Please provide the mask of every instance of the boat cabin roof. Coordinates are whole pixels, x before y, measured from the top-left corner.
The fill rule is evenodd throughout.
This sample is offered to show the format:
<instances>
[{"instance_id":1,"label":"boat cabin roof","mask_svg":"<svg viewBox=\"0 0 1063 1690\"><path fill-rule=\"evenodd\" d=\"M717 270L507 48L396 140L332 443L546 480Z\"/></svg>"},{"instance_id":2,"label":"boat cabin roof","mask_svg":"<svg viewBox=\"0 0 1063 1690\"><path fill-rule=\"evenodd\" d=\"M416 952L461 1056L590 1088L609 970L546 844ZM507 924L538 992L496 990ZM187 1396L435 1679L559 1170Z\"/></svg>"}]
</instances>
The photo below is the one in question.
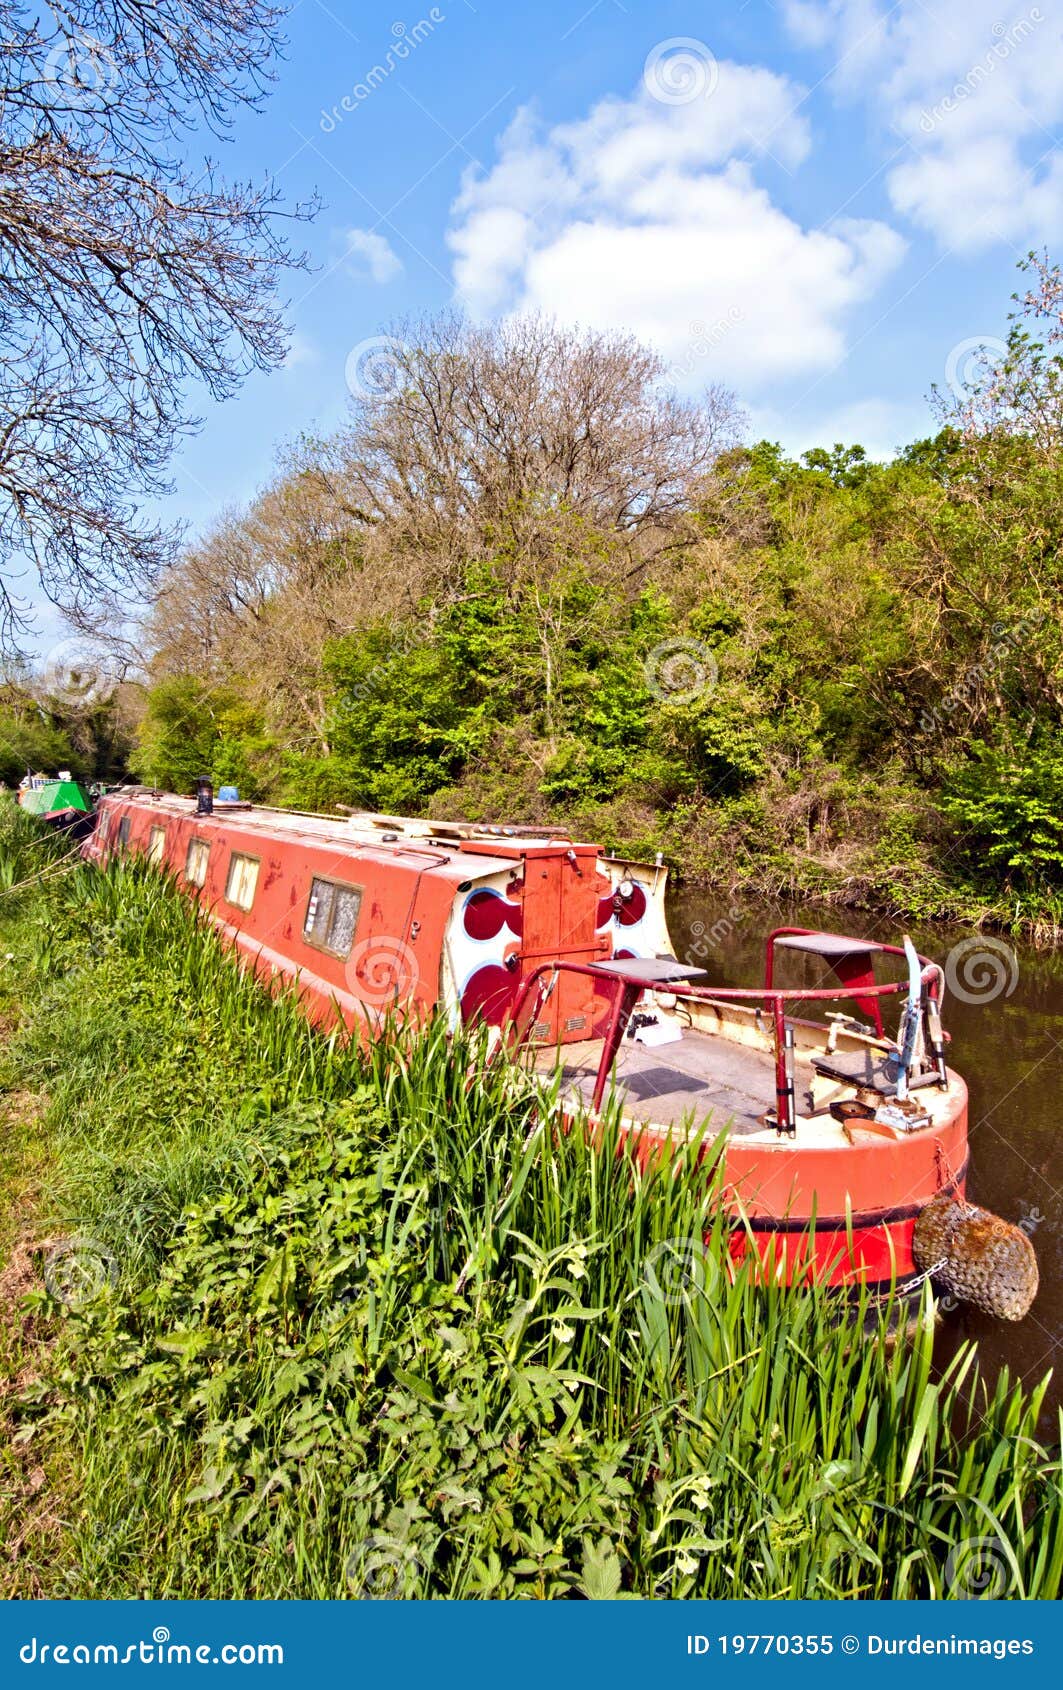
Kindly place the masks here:
<instances>
[{"instance_id":1,"label":"boat cabin roof","mask_svg":"<svg viewBox=\"0 0 1063 1690\"><path fill-rule=\"evenodd\" d=\"M500 873L500 859L518 862L527 855L572 848L582 855L597 855L598 847L550 830L538 831L471 824L399 818L368 812L352 812L346 816L331 816L215 799L211 815L198 814L195 800L140 787L115 788L101 800L101 806L149 805L154 813L207 826L228 822L243 831L365 855L367 849L389 861L404 859L421 872L431 872L459 883Z\"/></svg>"}]
</instances>

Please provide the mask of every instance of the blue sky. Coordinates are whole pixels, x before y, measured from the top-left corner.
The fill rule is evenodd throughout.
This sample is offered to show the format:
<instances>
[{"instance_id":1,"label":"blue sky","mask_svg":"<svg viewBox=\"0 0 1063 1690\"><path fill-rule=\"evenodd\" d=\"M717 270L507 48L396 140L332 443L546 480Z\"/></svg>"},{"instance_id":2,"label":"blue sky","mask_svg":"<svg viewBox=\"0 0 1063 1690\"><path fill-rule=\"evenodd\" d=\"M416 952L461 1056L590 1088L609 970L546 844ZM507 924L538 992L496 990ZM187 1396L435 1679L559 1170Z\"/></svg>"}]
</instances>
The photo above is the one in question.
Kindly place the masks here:
<instances>
[{"instance_id":1,"label":"blue sky","mask_svg":"<svg viewBox=\"0 0 1063 1690\"><path fill-rule=\"evenodd\" d=\"M289 51L264 112L242 118L220 161L231 176L272 174L291 201L318 189L326 204L305 235L316 269L291 281L292 352L284 370L250 380L236 401L204 411L204 428L175 462L176 490L165 509L198 531L224 506L246 502L271 475L279 446L302 432L328 431L344 418L351 354L397 319L457 303L485 317L532 306L599 327L627 327L657 342L684 390L722 380L751 412L752 432L780 439L791 449L856 438L881 455L932 427L925 395L963 363L965 346L1003 334L1017 259L1034 243L1063 249L1063 171L1055 145L1063 112L1063 0L782 0L715 6L676 0L544 0L527 7L498 0L388 0L388 5L299 0L288 21Z\"/></svg>"}]
</instances>

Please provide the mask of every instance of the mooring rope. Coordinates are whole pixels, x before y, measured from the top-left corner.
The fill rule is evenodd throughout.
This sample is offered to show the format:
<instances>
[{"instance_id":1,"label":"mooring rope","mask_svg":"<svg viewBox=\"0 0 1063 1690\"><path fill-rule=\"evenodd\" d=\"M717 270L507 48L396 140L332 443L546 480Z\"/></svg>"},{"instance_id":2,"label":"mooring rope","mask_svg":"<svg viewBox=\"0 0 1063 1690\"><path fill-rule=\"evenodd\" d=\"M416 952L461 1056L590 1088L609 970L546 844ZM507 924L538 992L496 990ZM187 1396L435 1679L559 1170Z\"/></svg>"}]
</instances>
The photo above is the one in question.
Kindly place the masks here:
<instances>
[{"instance_id":1,"label":"mooring rope","mask_svg":"<svg viewBox=\"0 0 1063 1690\"><path fill-rule=\"evenodd\" d=\"M81 861L81 847L79 843L68 853L43 869L10 887L0 889L0 896L10 896L61 871L65 872L68 867L73 867L75 858Z\"/></svg>"}]
</instances>

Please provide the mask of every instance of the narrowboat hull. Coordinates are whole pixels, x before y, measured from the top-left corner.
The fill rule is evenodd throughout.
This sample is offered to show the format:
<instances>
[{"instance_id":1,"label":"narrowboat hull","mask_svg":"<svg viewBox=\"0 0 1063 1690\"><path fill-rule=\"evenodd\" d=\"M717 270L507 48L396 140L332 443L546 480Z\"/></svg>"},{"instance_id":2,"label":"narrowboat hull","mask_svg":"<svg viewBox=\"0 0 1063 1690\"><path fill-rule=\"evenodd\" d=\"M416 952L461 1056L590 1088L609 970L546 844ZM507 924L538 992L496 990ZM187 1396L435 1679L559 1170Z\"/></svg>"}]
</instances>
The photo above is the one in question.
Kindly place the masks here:
<instances>
[{"instance_id":1,"label":"narrowboat hull","mask_svg":"<svg viewBox=\"0 0 1063 1690\"><path fill-rule=\"evenodd\" d=\"M443 1013L451 1026L487 1022L546 1075L561 1066L565 1115L591 1124L613 1096L632 1152L642 1160L668 1153L695 1132L706 1146L725 1129L724 1177L735 1257L755 1251L771 1275L787 1282L902 1284L921 1271L912 1238L919 1213L942 1195L963 1196L967 1159L967 1087L943 1060L914 1072L911 1095L902 1105L887 1080L898 1046L882 1034L879 991L900 993L899 982L874 988L847 951L829 986L803 997L874 1008L875 1026L851 1018L827 1023L785 1012L784 994L770 982L741 994L699 986L672 956L664 915L665 869L606 857L595 846L552 835L368 816L340 819L228 804L203 812L188 800L135 788L105 795L84 855L101 865L118 855L141 855L167 871L197 899L222 936L265 981L295 984L309 1017L326 1029L339 1023L370 1040L391 1015L417 1020ZM785 1043L791 1104L779 1102Z\"/></svg>"}]
</instances>

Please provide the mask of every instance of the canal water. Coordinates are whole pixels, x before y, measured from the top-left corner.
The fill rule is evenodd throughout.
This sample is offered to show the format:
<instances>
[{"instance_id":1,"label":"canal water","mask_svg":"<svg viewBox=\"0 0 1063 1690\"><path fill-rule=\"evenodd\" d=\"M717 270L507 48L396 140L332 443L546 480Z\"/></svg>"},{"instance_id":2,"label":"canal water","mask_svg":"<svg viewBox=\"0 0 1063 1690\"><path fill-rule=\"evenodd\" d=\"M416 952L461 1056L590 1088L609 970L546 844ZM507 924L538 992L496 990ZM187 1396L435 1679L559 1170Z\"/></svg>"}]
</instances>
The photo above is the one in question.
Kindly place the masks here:
<instances>
[{"instance_id":1,"label":"canal water","mask_svg":"<svg viewBox=\"0 0 1063 1690\"><path fill-rule=\"evenodd\" d=\"M1063 1401L1063 951L1044 951L994 935L971 934L970 929L908 927L918 950L946 966L948 979L943 1020L952 1037L949 1062L967 1081L970 1097L970 1166L967 1196L1027 1230L1039 1258L1040 1288L1032 1310L1020 1324L1000 1322L963 1307L947 1314L937 1345L942 1358L964 1339L977 1339L983 1371L990 1381L1004 1365L1031 1385L1055 1368L1046 1407ZM897 944L904 929L888 917L805 905L716 900L685 887L669 897L669 922L676 955L705 966L713 983L732 986L758 985L763 979L765 938L774 926L791 925L826 929ZM777 984L798 986L834 983L820 978L822 963L792 954L781 963ZM882 959L880 978L893 978L893 959ZM898 1011L886 1008L887 1026Z\"/></svg>"}]
</instances>

